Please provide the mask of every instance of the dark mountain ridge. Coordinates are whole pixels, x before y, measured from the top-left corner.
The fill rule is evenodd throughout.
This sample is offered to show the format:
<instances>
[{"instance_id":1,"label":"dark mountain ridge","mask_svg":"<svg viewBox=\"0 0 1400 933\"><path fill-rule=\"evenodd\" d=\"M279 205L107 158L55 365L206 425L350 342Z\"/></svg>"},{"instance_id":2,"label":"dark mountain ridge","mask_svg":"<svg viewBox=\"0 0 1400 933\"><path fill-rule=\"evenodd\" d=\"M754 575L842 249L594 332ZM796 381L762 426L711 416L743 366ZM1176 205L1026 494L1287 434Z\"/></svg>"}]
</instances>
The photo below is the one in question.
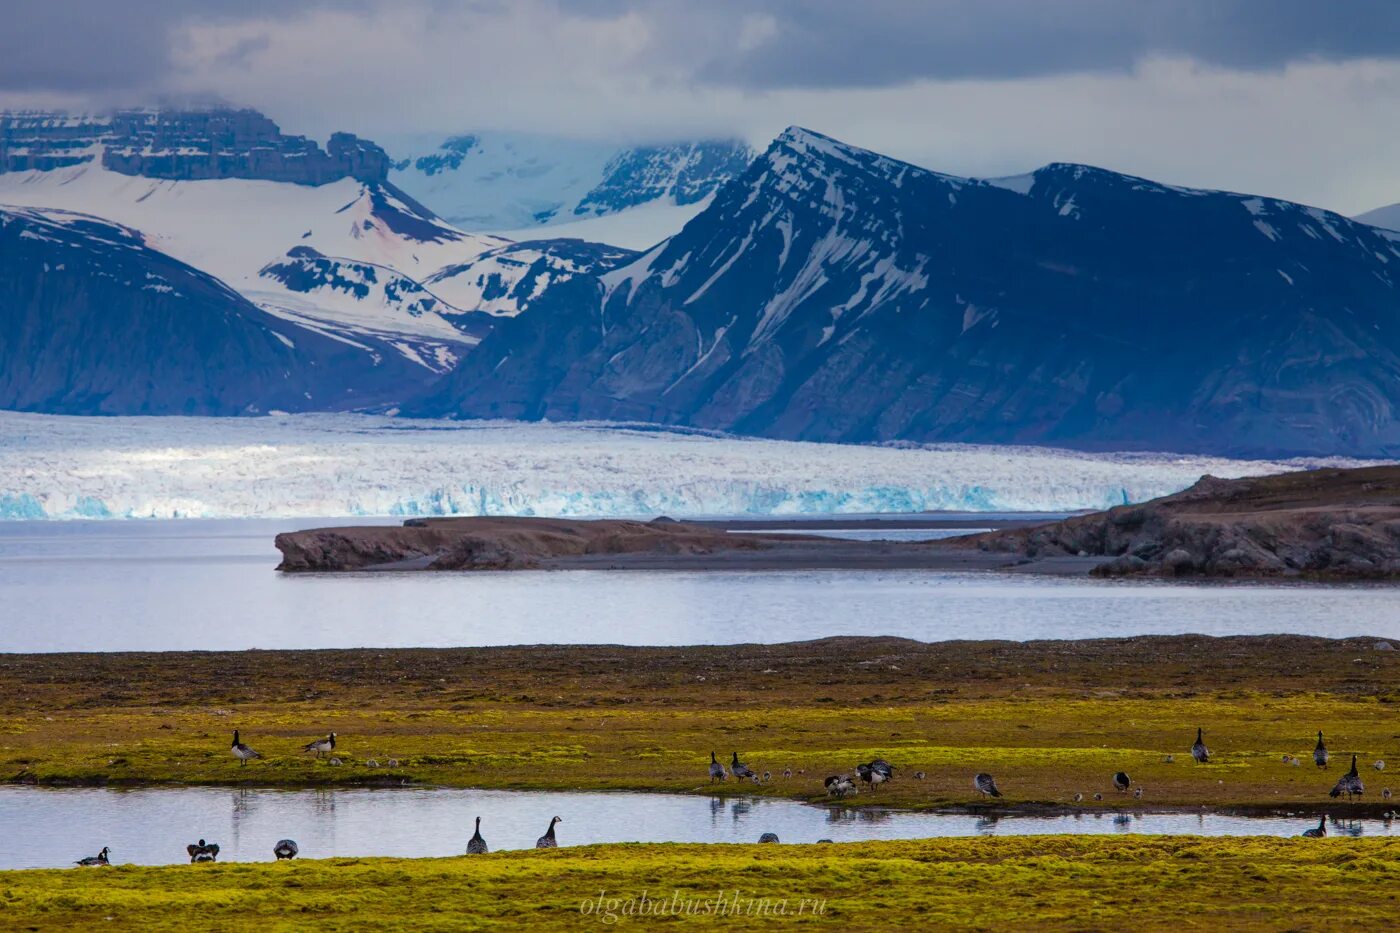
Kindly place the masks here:
<instances>
[{"instance_id":1,"label":"dark mountain ridge","mask_svg":"<svg viewBox=\"0 0 1400 933\"><path fill-rule=\"evenodd\" d=\"M653 421L782 438L858 442L910 441L1042 444L1089 449L1147 449L1244 455L1343 454L1386 457L1400 454L1400 296L1394 276L1400 251L1396 235L1321 210L1274 199L1173 187L1088 166L1055 163L1017 179L977 180L941 175L792 127L680 232L625 267L551 288L518 320L506 322L409 412L421 415Z\"/></svg>"}]
</instances>

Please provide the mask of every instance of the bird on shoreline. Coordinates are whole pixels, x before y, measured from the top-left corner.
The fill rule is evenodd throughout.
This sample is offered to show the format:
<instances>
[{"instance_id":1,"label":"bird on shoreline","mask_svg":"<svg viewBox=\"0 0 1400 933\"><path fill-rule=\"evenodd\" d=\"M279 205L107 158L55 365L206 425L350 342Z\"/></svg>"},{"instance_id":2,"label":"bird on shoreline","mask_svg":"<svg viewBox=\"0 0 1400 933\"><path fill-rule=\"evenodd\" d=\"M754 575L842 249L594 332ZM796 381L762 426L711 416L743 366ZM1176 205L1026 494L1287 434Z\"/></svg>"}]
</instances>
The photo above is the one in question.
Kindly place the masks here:
<instances>
[{"instance_id":1,"label":"bird on shoreline","mask_svg":"<svg viewBox=\"0 0 1400 933\"><path fill-rule=\"evenodd\" d=\"M712 750L711 757L711 762L709 766L709 774L711 782L720 781L726 781L728 774L723 764L717 761L716 753Z\"/></svg>"},{"instance_id":2,"label":"bird on shoreline","mask_svg":"<svg viewBox=\"0 0 1400 933\"><path fill-rule=\"evenodd\" d=\"M1359 776L1357 765L1357 756L1353 755L1351 767L1349 771L1341 777L1328 795L1334 799L1345 793L1350 801L1354 796L1364 795L1364 786Z\"/></svg>"},{"instance_id":3,"label":"bird on shoreline","mask_svg":"<svg viewBox=\"0 0 1400 933\"><path fill-rule=\"evenodd\" d=\"M1113 776L1113 783L1115 787L1120 793L1128 790L1131 784L1129 776L1124 771L1118 771Z\"/></svg>"},{"instance_id":4,"label":"bird on shoreline","mask_svg":"<svg viewBox=\"0 0 1400 933\"><path fill-rule=\"evenodd\" d=\"M323 754L332 752L335 748L336 744L336 733L331 731L326 738L313 740L302 747L302 752L314 752L317 758L321 758Z\"/></svg>"},{"instance_id":5,"label":"bird on shoreline","mask_svg":"<svg viewBox=\"0 0 1400 933\"><path fill-rule=\"evenodd\" d=\"M241 765L245 765L248 760L262 758L262 755L241 741L239 731L235 730L230 748L231 754L239 760Z\"/></svg>"},{"instance_id":6,"label":"bird on shoreline","mask_svg":"<svg viewBox=\"0 0 1400 933\"><path fill-rule=\"evenodd\" d=\"M754 779L758 776L753 771L744 764L739 761L736 750L732 755L732 759L730 767L730 771L737 780Z\"/></svg>"},{"instance_id":7,"label":"bird on shoreline","mask_svg":"<svg viewBox=\"0 0 1400 933\"><path fill-rule=\"evenodd\" d=\"M997 787L992 775L985 773L979 773L974 776L973 783L975 787L984 797L1001 797L1002 795Z\"/></svg>"},{"instance_id":8,"label":"bird on shoreline","mask_svg":"<svg viewBox=\"0 0 1400 933\"><path fill-rule=\"evenodd\" d=\"M474 834L469 841L467 847L467 854L487 854L489 850L485 841L480 832L481 817L477 816L475 822L475 830Z\"/></svg>"},{"instance_id":9,"label":"bird on shoreline","mask_svg":"<svg viewBox=\"0 0 1400 933\"><path fill-rule=\"evenodd\" d=\"M773 844L780 843L779 837L775 833L769 832L765 832L760 837L758 841L761 844Z\"/></svg>"},{"instance_id":10,"label":"bird on shoreline","mask_svg":"<svg viewBox=\"0 0 1400 933\"><path fill-rule=\"evenodd\" d=\"M186 848L192 863L216 862L220 849L219 844L207 843L202 837L197 843L188 845Z\"/></svg>"},{"instance_id":11,"label":"bird on shoreline","mask_svg":"<svg viewBox=\"0 0 1400 933\"><path fill-rule=\"evenodd\" d=\"M1317 767L1322 768L1326 768L1328 764L1330 756L1323 740L1323 733L1319 729L1318 736L1318 740L1313 753L1313 759Z\"/></svg>"},{"instance_id":12,"label":"bird on shoreline","mask_svg":"<svg viewBox=\"0 0 1400 933\"><path fill-rule=\"evenodd\" d=\"M878 758L866 764L859 764L855 766L858 777L869 785L872 789L893 778L893 767L887 762Z\"/></svg>"},{"instance_id":13,"label":"bird on shoreline","mask_svg":"<svg viewBox=\"0 0 1400 933\"><path fill-rule=\"evenodd\" d=\"M1327 834L1326 824L1327 820L1327 815L1323 814L1317 827L1306 830L1301 834L1302 837L1315 838L1324 838Z\"/></svg>"},{"instance_id":14,"label":"bird on shoreline","mask_svg":"<svg viewBox=\"0 0 1400 933\"><path fill-rule=\"evenodd\" d=\"M537 839L535 848L539 849L558 848L555 832L556 823L563 822L559 816L554 816L551 820L546 833Z\"/></svg>"},{"instance_id":15,"label":"bird on shoreline","mask_svg":"<svg viewBox=\"0 0 1400 933\"><path fill-rule=\"evenodd\" d=\"M283 860L289 860L295 858L299 853L299 849L298 845L294 840L288 839L281 839L275 845L273 851L275 857L278 861Z\"/></svg>"},{"instance_id":16,"label":"bird on shoreline","mask_svg":"<svg viewBox=\"0 0 1400 933\"><path fill-rule=\"evenodd\" d=\"M73 863L78 866L89 867L107 866L111 864L109 860L110 851L109 847L104 846L100 852L94 856L87 856Z\"/></svg>"},{"instance_id":17,"label":"bird on shoreline","mask_svg":"<svg viewBox=\"0 0 1400 933\"><path fill-rule=\"evenodd\" d=\"M1199 726L1196 739L1191 748L1191 754L1195 761L1199 763L1204 764L1209 762L1209 752L1203 741L1203 734L1202 730Z\"/></svg>"},{"instance_id":18,"label":"bird on shoreline","mask_svg":"<svg viewBox=\"0 0 1400 933\"><path fill-rule=\"evenodd\" d=\"M846 775L836 775L827 777L824 782L828 794L843 799L847 794L856 790L854 782Z\"/></svg>"}]
</instances>

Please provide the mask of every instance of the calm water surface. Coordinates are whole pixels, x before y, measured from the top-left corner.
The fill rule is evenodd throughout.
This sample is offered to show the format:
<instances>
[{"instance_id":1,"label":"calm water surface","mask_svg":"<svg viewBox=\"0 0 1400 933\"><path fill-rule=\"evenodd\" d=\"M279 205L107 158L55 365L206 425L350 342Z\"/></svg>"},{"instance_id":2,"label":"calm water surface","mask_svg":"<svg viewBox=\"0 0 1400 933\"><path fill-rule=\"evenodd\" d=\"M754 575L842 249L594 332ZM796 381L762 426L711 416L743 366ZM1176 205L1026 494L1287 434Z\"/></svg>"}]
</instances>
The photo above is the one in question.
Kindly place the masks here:
<instances>
[{"instance_id":1,"label":"calm water surface","mask_svg":"<svg viewBox=\"0 0 1400 933\"><path fill-rule=\"evenodd\" d=\"M786 800L627 793L497 791L461 789L325 790L288 791L220 788L100 789L49 789L0 787L0 869L66 866L109 845L114 863L163 864L189 861L184 847L200 838L220 844L220 861L271 861L274 842L285 837L298 841L301 857L366 856L444 856L464 853L476 816L483 817L482 832L492 850L531 848L555 814L564 819L556 831L561 846L608 842L666 842L753 843L764 832L775 832L784 843L988 835L1090 834L1295 835L1318 824L1315 816L1259 818L1177 813L1100 813L1048 817L989 817L818 807ZM1400 836L1400 824L1374 819L1331 823L1333 835Z\"/></svg>"},{"instance_id":2,"label":"calm water surface","mask_svg":"<svg viewBox=\"0 0 1400 933\"><path fill-rule=\"evenodd\" d=\"M1391 587L1358 585L1190 585L1009 575L906 571L672 572L534 572L280 576L272 540L276 532L337 522L308 521L225 521L0 523L0 651L92 651L342 647L471 646L534 643L606 643L660 645L788 641L847 634L897 635L921 640L1082 638L1164 633L1366 635L1400 638L1400 601Z\"/></svg>"}]
</instances>

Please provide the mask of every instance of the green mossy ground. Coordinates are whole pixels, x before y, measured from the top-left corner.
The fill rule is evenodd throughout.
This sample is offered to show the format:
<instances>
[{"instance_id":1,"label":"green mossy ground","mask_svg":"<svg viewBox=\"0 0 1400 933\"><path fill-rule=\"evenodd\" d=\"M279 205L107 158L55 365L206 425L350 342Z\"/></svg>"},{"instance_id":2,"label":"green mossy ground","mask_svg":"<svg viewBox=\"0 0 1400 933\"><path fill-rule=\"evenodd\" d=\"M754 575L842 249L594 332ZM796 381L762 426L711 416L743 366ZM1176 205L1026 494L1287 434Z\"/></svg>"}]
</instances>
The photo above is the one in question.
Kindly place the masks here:
<instances>
[{"instance_id":1,"label":"green mossy ground","mask_svg":"<svg viewBox=\"0 0 1400 933\"><path fill-rule=\"evenodd\" d=\"M971 775L992 771L1011 807L1070 806L1079 792L1083 807L1320 808L1352 752L1360 754L1369 795L1336 814L1378 813L1392 805L1379 797L1391 774L1368 767L1379 758L1400 762L1400 651L1377 650L1374 639L1228 638L1184 637L1073 642L924 644L893 639L837 639L795 645L660 649L590 648L0 656L0 778L14 782L248 784L271 786L404 782L478 787L622 789L768 794L824 800L822 778L878 756L897 764L898 780L846 803L929 808L979 805ZM710 785L705 773L711 749L725 758L735 749L752 768L775 775L765 786ZM340 735L339 768L298 752L300 745L333 729ZM267 757L241 767L227 751L233 728ZM1316 730L1327 734L1335 764L1321 772L1309 760ZM1141 802L1114 793L1109 776L1123 768L1145 792ZM1204 727L1214 760L1196 766L1188 752L1198 724Z\"/></svg>"}]
</instances>

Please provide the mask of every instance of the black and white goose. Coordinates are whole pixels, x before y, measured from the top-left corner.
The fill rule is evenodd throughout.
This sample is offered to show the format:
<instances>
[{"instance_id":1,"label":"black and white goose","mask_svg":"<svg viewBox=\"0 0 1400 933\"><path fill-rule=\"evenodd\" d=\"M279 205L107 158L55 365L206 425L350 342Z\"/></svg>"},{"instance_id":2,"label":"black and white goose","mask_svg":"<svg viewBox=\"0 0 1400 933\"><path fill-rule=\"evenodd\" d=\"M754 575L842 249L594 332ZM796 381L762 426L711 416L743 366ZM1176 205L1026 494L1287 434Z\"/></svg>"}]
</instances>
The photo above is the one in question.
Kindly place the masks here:
<instances>
[{"instance_id":1,"label":"black and white goose","mask_svg":"<svg viewBox=\"0 0 1400 933\"><path fill-rule=\"evenodd\" d=\"M235 729L231 745L231 754L238 759L241 765L246 764L247 760L263 758L262 755L241 741L239 731Z\"/></svg>"},{"instance_id":2,"label":"black and white goose","mask_svg":"<svg viewBox=\"0 0 1400 933\"><path fill-rule=\"evenodd\" d=\"M1191 754L1195 761L1202 764L1209 763L1209 752L1203 740L1203 733L1202 729L1198 727L1198 733L1195 741L1191 748Z\"/></svg>"},{"instance_id":3,"label":"black and white goose","mask_svg":"<svg viewBox=\"0 0 1400 933\"><path fill-rule=\"evenodd\" d=\"M867 764L859 764L855 767L858 777L869 785L872 789L891 779L893 772L893 768L881 759L877 759Z\"/></svg>"},{"instance_id":4,"label":"black and white goose","mask_svg":"<svg viewBox=\"0 0 1400 933\"><path fill-rule=\"evenodd\" d=\"M1319 730L1318 738L1313 755L1313 759L1317 767L1322 768L1326 768L1328 764L1330 756L1323 740L1323 733Z\"/></svg>"},{"instance_id":5,"label":"black and white goose","mask_svg":"<svg viewBox=\"0 0 1400 933\"><path fill-rule=\"evenodd\" d=\"M709 774L711 783L718 781L725 781L727 778L727 772L723 764L718 762L716 754L712 750L711 757L711 761L709 767Z\"/></svg>"},{"instance_id":6,"label":"black and white goose","mask_svg":"<svg viewBox=\"0 0 1400 933\"><path fill-rule=\"evenodd\" d=\"M1126 792L1132 783L1126 772L1120 771L1113 774L1113 783L1116 789L1120 792Z\"/></svg>"},{"instance_id":7,"label":"black and white goose","mask_svg":"<svg viewBox=\"0 0 1400 933\"><path fill-rule=\"evenodd\" d=\"M214 862L217 858L220 848L218 844L208 843L201 837L196 844L191 844L186 847L192 863Z\"/></svg>"},{"instance_id":8,"label":"black and white goose","mask_svg":"<svg viewBox=\"0 0 1400 933\"><path fill-rule=\"evenodd\" d=\"M481 819L478 815L475 822L475 831L473 836L469 841L467 847L467 854L485 854L489 851L486 842L480 832L480 827Z\"/></svg>"},{"instance_id":9,"label":"black and white goose","mask_svg":"<svg viewBox=\"0 0 1400 933\"><path fill-rule=\"evenodd\" d=\"M1324 838L1327 834L1326 821L1327 823L1327 816L1325 813L1321 818L1318 826L1304 831L1300 836L1311 838Z\"/></svg>"},{"instance_id":10,"label":"black and white goose","mask_svg":"<svg viewBox=\"0 0 1400 933\"><path fill-rule=\"evenodd\" d=\"M757 775L747 766L739 761L737 751L733 752L730 770L736 780L756 779Z\"/></svg>"},{"instance_id":11,"label":"black and white goose","mask_svg":"<svg viewBox=\"0 0 1400 933\"><path fill-rule=\"evenodd\" d=\"M554 816L551 820L548 828L545 834L538 838L535 846L537 849L558 848L555 832L556 823L563 822L559 816Z\"/></svg>"},{"instance_id":12,"label":"black and white goose","mask_svg":"<svg viewBox=\"0 0 1400 933\"><path fill-rule=\"evenodd\" d=\"M993 776L984 772L975 775L973 782L976 789L985 797L1001 797L1002 795L995 783Z\"/></svg>"},{"instance_id":13,"label":"black and white goose","mask_svg":"<svg viewBox=\"0 0 1400 933\"><path fill-rule=\"evenodd\" d=\"M86 867L110 866L109 855L110 857L110 849L104 846L98 854L93 856L88 856L76 861L75 865Z\"/></svg>"},{"instance_id":14,"label":"black and white goose","mask_svg":"<svg viewBox=\"0 0 1400 933\"><path fill-rule=\"evenodd\" d=\"M313 740L302 747L302 752L314 752L318 759L324 754L334 751L336 744L336 733L332 731L325 738Z\"/></svg>"},{"instance_id":15,"label":"black and white goose","mask_svg":"<svg viewBox=\"0 0 1400 933\"><path fill-rule=\"evenodd\" d=\"M829 795L842 798L857 788L848 775L835 775L826 777L824 784Z\"/></svg>"},{"instance_id":16,"label":"black and white goose","mask_svg":"<svg viewBox=\"0 0 1400 933\"><path fill-rule=\"evenodd\" d=\"M1341 777L1330 792L1330 797L1337 798L1344 794L1351 800L1355 796L1364 795L1364 786L1359 776L1357 765L1357 756L1353 755L1351 767L1349 771Z\"/></svg>"},{"instance_id":17,"label":"black and white goose","mask_svg":"<svg viewBox=\"0 0 1400 933\"><path fill-rule=\"evenodd\" d=\"M276 843L273 850L275 858L280 861L294 859L299 853L299 846L294 840L288 839L282 839Z\"/></svg>"}]
</instances>

